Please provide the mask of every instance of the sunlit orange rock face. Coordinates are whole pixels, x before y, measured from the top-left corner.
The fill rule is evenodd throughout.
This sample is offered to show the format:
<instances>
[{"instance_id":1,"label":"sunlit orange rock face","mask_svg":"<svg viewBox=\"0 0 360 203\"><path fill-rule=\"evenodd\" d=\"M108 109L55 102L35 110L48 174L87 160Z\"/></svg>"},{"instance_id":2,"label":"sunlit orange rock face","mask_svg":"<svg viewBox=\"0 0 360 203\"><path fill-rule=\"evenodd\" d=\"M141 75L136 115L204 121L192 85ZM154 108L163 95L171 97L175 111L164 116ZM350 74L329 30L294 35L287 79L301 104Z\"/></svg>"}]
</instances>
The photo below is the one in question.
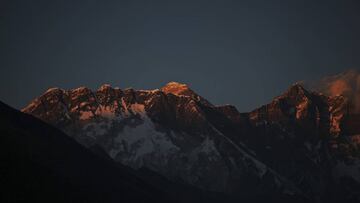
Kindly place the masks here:
<instances>
[{"instance_id":1,"label":"sunlit orange rock face","mask_svg":"<svg viewBox=\"0 0 360 203\"><path fill-rule=\"evenodd\" d=\"M188 85L176 82L170 82L165 85L165 86L161 88L161 91L165 93L166 94L172 94L178 96L185 96L193 99L196 101L197 101L206 106L213 106L211 103L204 98L195 93L192 89L190 89Z\"/></svg>"}]
</instances>

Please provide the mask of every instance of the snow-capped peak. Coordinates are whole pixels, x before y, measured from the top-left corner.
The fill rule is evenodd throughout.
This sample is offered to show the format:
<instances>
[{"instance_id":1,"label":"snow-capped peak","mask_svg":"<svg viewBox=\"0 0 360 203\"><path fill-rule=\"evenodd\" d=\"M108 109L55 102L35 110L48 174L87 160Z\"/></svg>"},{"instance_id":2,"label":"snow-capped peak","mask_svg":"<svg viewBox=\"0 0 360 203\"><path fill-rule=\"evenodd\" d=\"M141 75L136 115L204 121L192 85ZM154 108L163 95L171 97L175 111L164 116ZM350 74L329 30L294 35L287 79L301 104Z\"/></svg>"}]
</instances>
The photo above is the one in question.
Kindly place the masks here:
<instances>
[{"instance_id":1,"label":"snow-capped peak","mask_svg":"<svg viewBox=\"0 0 360 203\"><path fill-rule=\"evenodd\" d=\"M171 93L175 95L179 95L190 96L189 93L195 93L190 89L189 89L188 85L176 82L169 82L161 89L165 94Z\"/></svg>"},{"instance_id":2,"label":"snow-capped peak","mask_svg":"<svg viewBox=\"0 0 360 203\"><path fill-rule=\"evenodd\" d=\"M109 84L104 84L101 86L100 87L98 90L99 91L103 91L108 89L112 89L111 85Z\"/></svg>"},{"instance_id":3,"label":"snow-capped peak","mask_svg":"<svg viewBox=\"0 0 360 203\"><path fill-rule=\"evenodd\" d=\"M51 93L49 92L53 92L64 91L62 89L57 87L52 87L54 88L50 88L47 90L46 91L44 94Z\"/></svg>"}]
</instances>

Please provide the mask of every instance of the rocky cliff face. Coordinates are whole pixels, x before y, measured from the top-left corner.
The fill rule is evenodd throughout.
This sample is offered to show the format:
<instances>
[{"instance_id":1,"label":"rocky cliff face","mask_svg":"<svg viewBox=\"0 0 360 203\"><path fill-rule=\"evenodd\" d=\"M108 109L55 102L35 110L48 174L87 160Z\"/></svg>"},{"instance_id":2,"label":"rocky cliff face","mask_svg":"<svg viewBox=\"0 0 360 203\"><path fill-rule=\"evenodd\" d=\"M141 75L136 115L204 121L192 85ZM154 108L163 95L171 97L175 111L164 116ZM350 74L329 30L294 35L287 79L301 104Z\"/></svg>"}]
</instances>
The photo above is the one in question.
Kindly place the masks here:
<instances>
[{"instance_id":1,"label":"rocky cliff face","mask_svg":"<svg viewBox=\"0 0 360 203\"><path fill-rule=\"evenodd\" d=\"M357 135L347 133L346 129L353 128L360 123L352 122L348 122L350 114L348 110L349 102L345 97L341 96L328 97L315 92L309 92L298 84L291 86L283 95L275 98L272 102L257 109L249 113L249 120L250 126L242 138L246 145L254 150L259 158L272 168L289 179L305 193L310 196L315 196L321 199L331 198L333 196L327 191L333 191L333 194L339 194L341 182L340 178L349 177L353 180L357 181L359 177L359 142L353 137ZM359 195L358 191L352 189L354 197Z\"/></svg>"},{"instance_id":2,"label":"rocky cliff face","mask_svg":"<svg viewBox=\"0 0 360 203\"><path fill-rule=\"evenodd\" d=\"M215 106L191 90L187 85L172 82L158 90L139 90L113 88L106 84L94 91L84 87L71 90L64 90L56 88L50 89L22 110L58 127L82 144L88 147L100 146L116 161L135 168L145 167L158 172L172 180L186 182L204 189L235 194L300 194L310 199L332 199L334 190L339 194L351 194L347 199L360 197L355 188L358 187L359 149L355 139L351 139L344 129L350 129L346 98L341 96L331 97L308 91L298 84L293 85L289 90L269 103L249 113L240 113L231 105ZM354 182L355 186L349 189L342 187L344 177Z\"/></svg>"}]
</instances>

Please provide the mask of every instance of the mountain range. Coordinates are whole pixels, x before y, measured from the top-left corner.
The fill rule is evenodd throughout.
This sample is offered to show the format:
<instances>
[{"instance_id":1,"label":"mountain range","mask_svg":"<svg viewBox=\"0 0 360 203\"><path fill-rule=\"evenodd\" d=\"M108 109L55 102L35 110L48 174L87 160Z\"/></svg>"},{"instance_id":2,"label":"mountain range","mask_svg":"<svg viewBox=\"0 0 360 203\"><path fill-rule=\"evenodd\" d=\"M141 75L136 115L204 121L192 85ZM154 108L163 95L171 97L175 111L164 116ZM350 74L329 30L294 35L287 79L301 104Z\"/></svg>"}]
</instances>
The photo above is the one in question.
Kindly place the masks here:
<instances>
[{"instance_id":1,"label":"mountain range","mask_svg":"<svg viewBox=\"0 0 360 203\"><path fill-rule=\"evenodd\" d=\"M158 202L174 200L185 202L205 200L209 201L234 200L273 202L337 202L341 201L356 202L360 200L360 115L357 110L357 79L359 74L352 70L347 78L340 76L325 80L308 88L299 83L293 85L285 92L268 103L250 112L241 113L232 105L216 106L192 90L188 85L175 82L170 82L159 89L151 90L141 90L113 88L109 85L103 85L97 90L81 87L69 90L54 87L48 90L19 112L6 107L1 116L7 127L4 131L14 134L5 139L16 139L16 148L38 150L39 162L49 164L51 169L87 160L82 164L77 164L75 172L70 172L76 181L71 183L72 187L77 184L90 185L85 193L89 192L94 195L107 196L109 201L116 200L116 190L110 192L108 188L122 188L127 182L129 192L121 191L129 195L141 191L138 199L131 199L136 202L152 198ZM343 82L353 89L332 94L339 81ZM27 163L38 156L28 156L29 151L18 151L11 148L11 153L27 157ZM30 134L41 143L23 140L26 134ZM81 177L79 170L89 168L95 168ZM43 159L48 151L55 153L54 157ZM88 184L91 175L100 179ZM96 185L105 185L96 192L92 192ZM176 193L190 197L187 199L179 198ZM62 153L70 153L77 156L70 158ZM56 163L64 158L71 161ZM54 143L54 133L59 140ZM96 161L90 161L89 155ZM130 200L126 195L122 197ZM76 179L79 175L82 179ZM112 180L107 179L114 176Z\"/></svg>"}]
</instances>

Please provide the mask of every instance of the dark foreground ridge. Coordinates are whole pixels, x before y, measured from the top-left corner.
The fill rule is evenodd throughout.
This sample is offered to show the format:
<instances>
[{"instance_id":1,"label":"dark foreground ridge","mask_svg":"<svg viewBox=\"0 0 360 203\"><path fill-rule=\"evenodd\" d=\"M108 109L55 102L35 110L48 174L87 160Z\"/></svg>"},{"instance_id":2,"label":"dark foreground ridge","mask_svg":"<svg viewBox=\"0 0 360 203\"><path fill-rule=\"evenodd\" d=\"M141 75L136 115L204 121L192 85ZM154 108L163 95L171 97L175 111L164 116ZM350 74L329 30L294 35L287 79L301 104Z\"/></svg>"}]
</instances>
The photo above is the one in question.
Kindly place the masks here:
<instances>
[{"instance_id":1,"label":"dark foreground ridge","mask_svg":"<svg viewBox=\"0 0 360 203\"><path fill-rule=\"evenodd\" d=\"M111 161L99 157L95 155L89 150L83 147L72 139L53 127L29 115L24 114L0 102L0 129L1 183L2 193L1 198L3 202L120 202L147 202L151 201L158 202L163 202L174 201L167 194L157 190L151 185L146 183L142 180L133 172L128 169L117 166Z\"/></svg>"}]
</instances>

